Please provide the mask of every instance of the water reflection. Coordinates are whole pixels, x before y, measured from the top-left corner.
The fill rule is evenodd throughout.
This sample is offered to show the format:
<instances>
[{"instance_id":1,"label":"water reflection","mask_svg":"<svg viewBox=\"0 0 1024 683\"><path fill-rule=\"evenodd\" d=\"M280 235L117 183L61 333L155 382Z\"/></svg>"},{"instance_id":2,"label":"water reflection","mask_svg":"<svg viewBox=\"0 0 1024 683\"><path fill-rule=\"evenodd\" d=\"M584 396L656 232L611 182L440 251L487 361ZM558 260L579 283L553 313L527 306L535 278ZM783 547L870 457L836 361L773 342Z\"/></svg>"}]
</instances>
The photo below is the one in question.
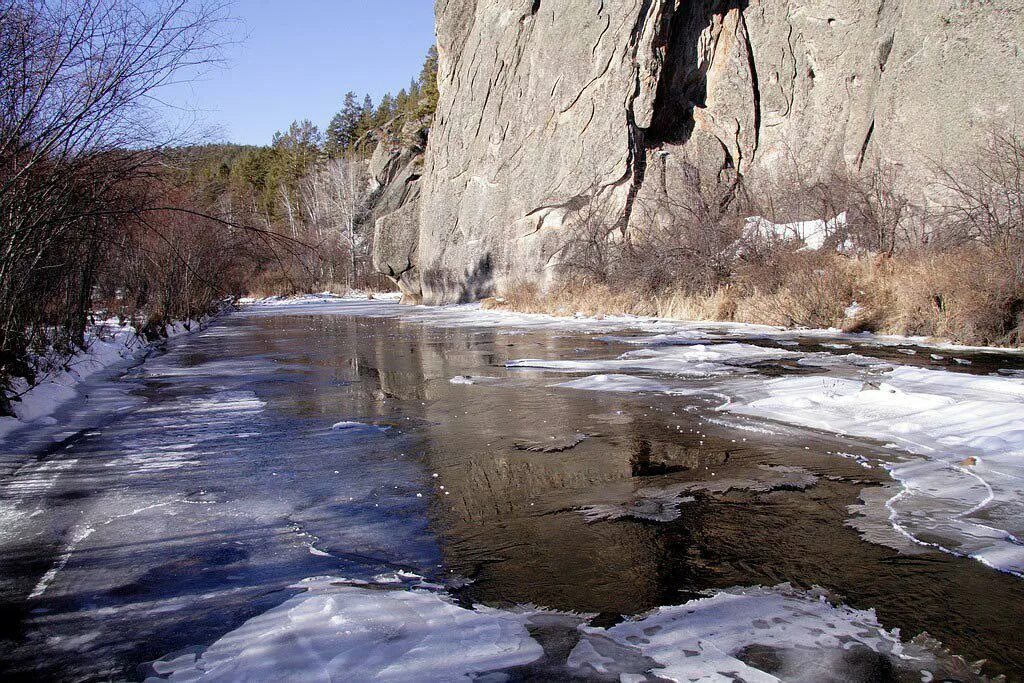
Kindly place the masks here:
<instances>
[{"instance_id":1,"label":"water reflection","mask_svg":"<svg viewBox=\"0 0 1024 683\"><path fill-rule=\"evenodd\" d=\"M17 548L17 560L6 563L5 603L19 609L7 666L23 674L48 657L60 673L133 676L139 664L183 647L205 644L291 594L286 587L299 578L330 573L359 578L390 568L408 568L456 587L466 600L496 605L526 604L601 615L605 623L661 605L679 603L706 589L783 583L829 588L857 608L875 608L886 628L900 627L907 639L926 630L958 654L992 660L994 671L1024 673L1019 620L1024 611L1023 583L973 562L932 552L907 555L863 541L846 523L861 491L887 482L884 472L830 452L874 454L873 445L794 429L741 430L718 419L712 399L577 391L552 387L567 376L503 367L512 358L582 359L614 356L633 347L580 334L430 327L394 319L303 315L249 317L238 314L147 367L137 394L146 401L91 441L76 444L60 457L91 464L39 494L46 542ZM694 486L675 521L659 523L632 518L590 522L579 508L628 501L638 489ZM193 464L170 473L138 472L127 459L161 444L138 445L145 435L182 446L209 437L202 448L184 449ZM56 562L82 516L110 523L79 546L44 598L25 602L26 588ZM261 403L260 412L217 426L208 416L183 414L185 406L239 394ZM772 467L803 468L814 475L814 486L752 490L723 482L763 480ZM108 515L110 488L140 497L165 496L168 507L123 519ZM111 633L70 652L54 645L82 631L86 623ZM767 374L817 371L788 363L759 367ZM366 423L386 430L331 430L341 420ZM555 453L522 450L523 443L566 445ZM152 617L158 600L174 600L174 609ZM451 383L462 376L491 380Z\"/></svg>"}]
</instances>

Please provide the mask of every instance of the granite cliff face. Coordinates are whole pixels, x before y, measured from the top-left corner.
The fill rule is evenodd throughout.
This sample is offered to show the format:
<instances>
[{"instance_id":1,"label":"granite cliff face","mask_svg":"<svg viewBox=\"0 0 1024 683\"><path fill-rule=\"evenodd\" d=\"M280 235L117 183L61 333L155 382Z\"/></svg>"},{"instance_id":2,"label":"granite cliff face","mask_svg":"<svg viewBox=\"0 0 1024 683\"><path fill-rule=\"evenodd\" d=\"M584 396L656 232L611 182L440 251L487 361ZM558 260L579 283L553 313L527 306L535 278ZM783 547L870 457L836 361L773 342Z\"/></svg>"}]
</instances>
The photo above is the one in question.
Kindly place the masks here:
<instances>
[{"instance_id":1,"label":"granite cliff face","mask_svg":"<svg viewBox=\"0 0 1024 683\"><path fill-rule=\"evenodd\" d=\"M855 169L881 162L899 167L905 180L926 195L938 166L954 166L992 131L1024 124L1024 4L1011 0L440 0L436 3L441 99L429 139L415 197L405 196L397 211L378 219L378 265L413 298L436 304L473 300L522 281L547 286L555 276L570 214L597 194L627 225L637 197L672 194L687 172L699 171L703 177L742 176L752 187L785 167L799 166L805 173L825 175L839 168Z\"/></svg>"}]
</instances>

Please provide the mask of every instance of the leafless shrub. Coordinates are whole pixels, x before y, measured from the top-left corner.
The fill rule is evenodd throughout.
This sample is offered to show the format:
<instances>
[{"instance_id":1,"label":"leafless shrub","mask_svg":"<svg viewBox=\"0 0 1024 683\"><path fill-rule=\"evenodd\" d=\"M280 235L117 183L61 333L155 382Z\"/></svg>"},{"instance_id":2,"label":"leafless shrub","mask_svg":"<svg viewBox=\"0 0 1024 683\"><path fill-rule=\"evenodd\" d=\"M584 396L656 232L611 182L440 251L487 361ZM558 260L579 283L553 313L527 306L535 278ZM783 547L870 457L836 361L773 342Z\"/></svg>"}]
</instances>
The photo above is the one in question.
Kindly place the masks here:
<instances>
[{"instance_id":1,"label":"leafless shrub","mask_svg":"<svg viewBox=\"0 0 1024 683\"><path fill-rule=\"evenodd\" d=\"M632 206L633 212L628 224L623 224L623 217L613 211L614 202L595 191L575 207L570 220L574 237L566 247L562 266L570 278L603 285L624 286L644 296L653 296L685 283L689 290L708 294L728 278L733 256L732 249L740 235L742 223L736 188L702 182L695 169L691 169L680 193L652 198L638 197Z\"/></svg>"},{"instance_id":2,"label":"leafless shrub","mask_svg":"<svg viewBox=\"0 0 1024 683\"><path fill-rule=\"evenodd\" d=\"M48 347L69 349L81 342L100 268L123 238L128 225L146 209L147 194L138 181L152 166L158 142L149 104L157 90L183 72L214 61L223 5L199 0L162 0L144 5L116 0L0 0L0 242L6 246L0 258L0 391L6 388L12 375L31 376L28 351ZM0 398L0 413L10 410Z\"/></svg>"},{"instance_id":3,"label":"leafless shrub","mask_svg":"<svg viewBox=\"0 0 1024 683\"><path fill-rule=\"evenodd\" d=\"M945 212L941 233L942 246L947 247L966 244L975 244L991 251L1001 264L1010 268L1012 280L1018 287L1024 287L1024 138L1015 133L994 133L987 144L964 168L942 170L944 185L951 198L944 208Z\"/></svg>"}]
</instances>

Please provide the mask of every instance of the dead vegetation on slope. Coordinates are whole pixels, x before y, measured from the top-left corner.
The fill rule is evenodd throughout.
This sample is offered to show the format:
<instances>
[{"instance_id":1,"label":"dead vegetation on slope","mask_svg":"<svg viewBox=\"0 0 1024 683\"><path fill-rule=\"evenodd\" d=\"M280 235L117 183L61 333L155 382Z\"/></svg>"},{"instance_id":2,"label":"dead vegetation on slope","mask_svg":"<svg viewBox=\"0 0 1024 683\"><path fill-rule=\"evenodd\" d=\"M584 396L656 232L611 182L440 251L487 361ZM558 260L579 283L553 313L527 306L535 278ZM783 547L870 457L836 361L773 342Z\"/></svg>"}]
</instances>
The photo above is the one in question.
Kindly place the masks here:
<instances>
[{"instance_id":1,"label":"dead vegetation on slope","mask_svg":"<svg viewBox=\"0 0 1024 683\"><path fill-rule=\"evenodd\" d=\"M510 286L488 305L528 312L600 316L618 314L919 335L964 343L1020 346L1024 341L1024 138L997 134L969 167L943 173L943 200L917 205L896 190L900 183L893 168L809 183L795 176L754 193L738 185L705 184L695 176L687 192L639 208L627 229L604 218L605 213L591 206L577 212L573 236L562 252L560 285L544 293L530 285Z\"/></svg>"}]
</instances>

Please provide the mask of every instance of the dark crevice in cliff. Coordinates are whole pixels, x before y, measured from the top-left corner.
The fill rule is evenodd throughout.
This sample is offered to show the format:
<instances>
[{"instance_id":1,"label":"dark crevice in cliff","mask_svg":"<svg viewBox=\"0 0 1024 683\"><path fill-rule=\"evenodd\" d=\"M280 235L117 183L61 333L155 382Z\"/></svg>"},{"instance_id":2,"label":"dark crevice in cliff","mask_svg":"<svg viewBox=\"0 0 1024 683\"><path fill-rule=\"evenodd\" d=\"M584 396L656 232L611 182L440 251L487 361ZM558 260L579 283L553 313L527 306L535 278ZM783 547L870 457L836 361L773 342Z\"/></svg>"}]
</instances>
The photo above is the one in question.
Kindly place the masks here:
<instances>
[{"instance_id":1,"label":"dark crevice in cliff","mask_svg":"<svg viewBox=\"0 0 1024 683\"><path fill-rule=\"evenodd\" d=\"M653 47L663 51L664 57L655 95L651 125L646 130L637 127L632 104L641 89L639 81L627 112L631 150L629 171L623 181L631 181L624 211L618 227L625 232L631 218L637 196L644 185L649 151L668 145L682 145L689 141L695 127L694 110L707 105L708 75L714 54L701 55L701 35L733 9L741 13L740 29L746 42L754 91L755 146L760 124L760 93L753 57L742 16L750 0L707 0L703 2L667 2L661 17L662 23L654 40ZM639 19L633 30L631 44L635 46L643 33L652 3L645 1ZM724 144L726 162L724 171L735 167L737 162Z\"/></svg>"},{"instance_id":2,"label":"dark crevice in cliff","mask_svg":"<svg viewBox=\"0 0 1024 683\"><path fill-rule=\"evenodd\" d=\"M627 128L629 136L629 147L630 151L627 170L623 177L610 186L618 186L628 182L630 185L623 212L615 228L625 232L630 220L637 195L643 184L646 167L646 152L647 148L645 131L637 126L634 105L642 90L640 71L640 63L639 46L654 5L654 0L644 0L635 23L631 31L629 45L633 55L636 77L633 91L629 96L626 108ZM663 15L663 22L659 30L660 35L655 39L654 46L669 39L665 34L669 22L665 21ZM665 14L671 13L671 0L657 0L665 5Z\"/></svg>"},{"instance_id":3,"label":"dark crevice in cliff","mask_svg":"<svg viewBox=\"0 0 1024 683\"><path fill-rule=\"evenodd\" d=\"M858 170L862 169L866 156L869 145L872 139L875 128L875 121L873 118L862 145L857 163Z\"/></svg>"},{"instance_id":4,"label":"dark crevice in cliff","mask_svg":"<svg viewBox=\"0 0 1024 683\"><path fill-rule=\"evenodd\" d=\"M762 115L761 94L758 72L755 57L747 28L745 16L741 9L739 21L739 27L742 31L745 45L751 81L753 98L753 117L754 123L753 140L753 146L751 150L751 163L756 153L760 143L761 120Z\"/></svg>"},{"instance_id":5,"label":"dark crevice in cliff","mask_svg":"<svg viewBox=\"0 0 1024 683\"><path fill-rule=\"evenodd\" d=\"M671 16L666 34L667 45L664 63L656 94L654 116L647 136L649 145L655 147L665 144L681 145L686 143L691 136L695 125L693 113L695 109L705 107L707 103L708 74L713 61L710 55L701 55L701 35L719 18L734 10L745 11L750 0L706 0L702 2L683 2ZM753 53L749 56L753 70Z\"/></svg>"},{"instance_id":6,"label":"dark crevice in cliff","mask_svg":"<svg viewBox=\"0 0 1024 683\"><path fill-rule=\"evenodd\" d=\"M643 185L646 173L647 161L645 138L645 131L635 125L635 118L631 110L628 115L630 131L631 163L632 178L623 213L618 227L624 234L629 224L637 196Z\"/></svg>"}]
</instances>

